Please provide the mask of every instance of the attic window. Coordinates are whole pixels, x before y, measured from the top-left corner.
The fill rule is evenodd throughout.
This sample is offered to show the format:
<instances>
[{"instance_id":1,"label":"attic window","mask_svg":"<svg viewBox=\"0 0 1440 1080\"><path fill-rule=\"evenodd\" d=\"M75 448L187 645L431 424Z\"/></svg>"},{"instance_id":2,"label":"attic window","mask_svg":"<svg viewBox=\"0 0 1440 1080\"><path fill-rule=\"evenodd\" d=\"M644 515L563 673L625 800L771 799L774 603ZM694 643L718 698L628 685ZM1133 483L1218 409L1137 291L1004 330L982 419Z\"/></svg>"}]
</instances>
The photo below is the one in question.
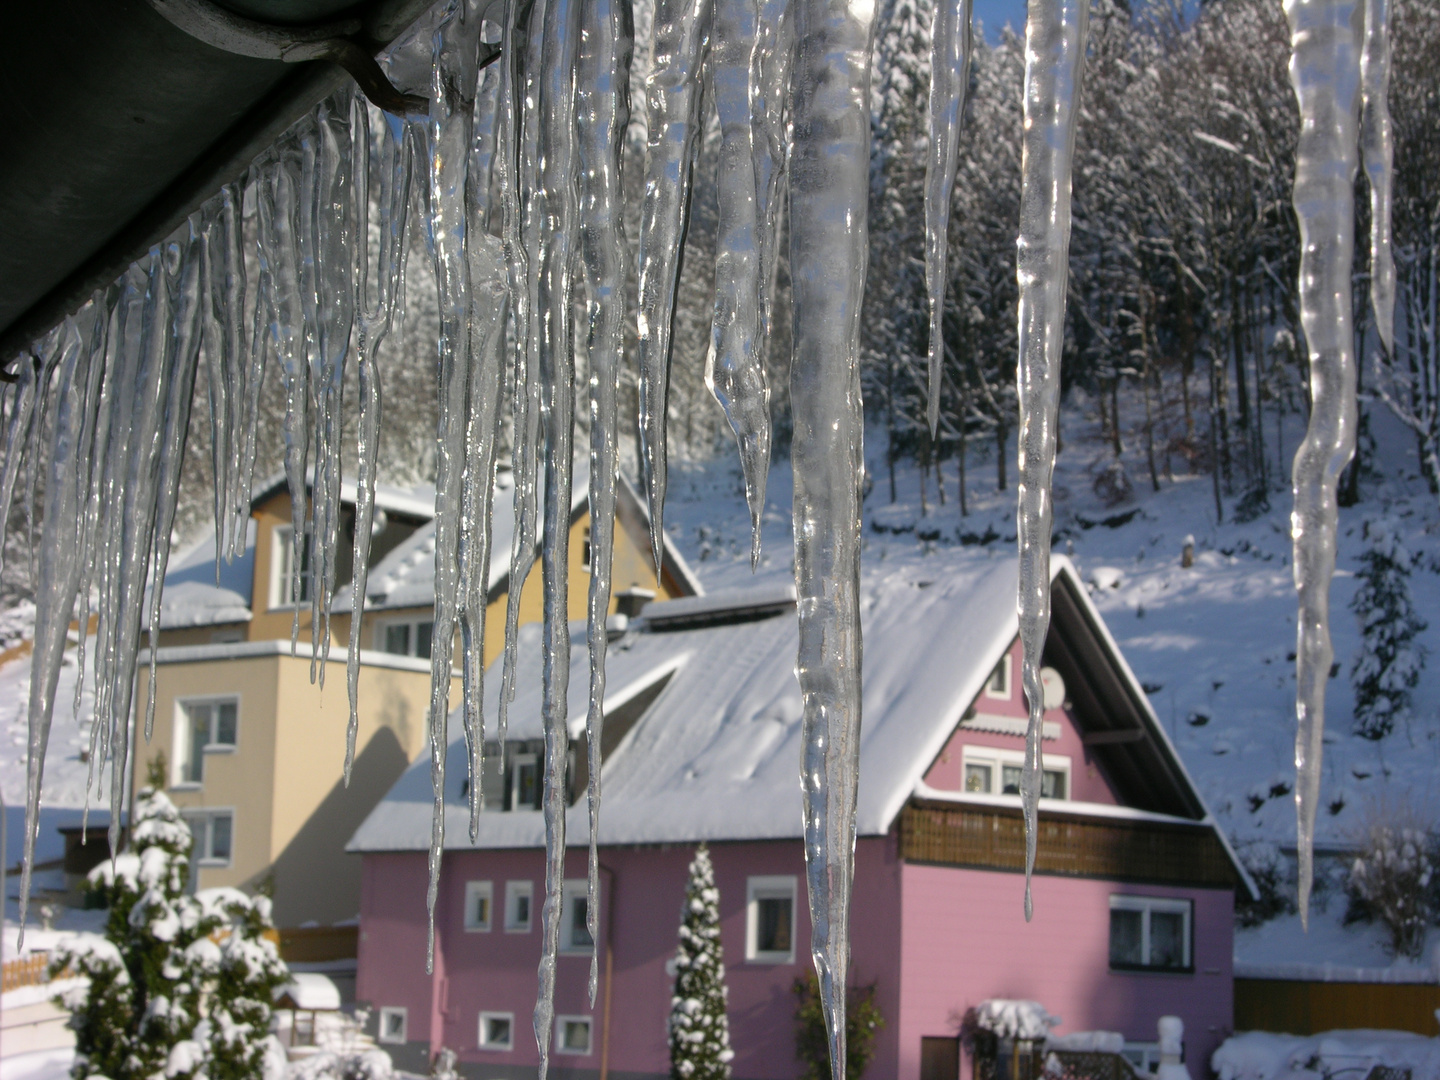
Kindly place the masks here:
<instances>
[{"instance_id":1,"label":"attic window","mask_svg":"<svg viewBox=\"0 0 1440 1080\"><path fill-rule=\"evenodd\" d=\"M378 650L390 654L427 659L431 657L433 629L433 619L388 621L376 626L376 646Z\"/></svg>"},{"instance_id":2,"label":"attic window","mask_svg":"<svg viewBox=\"0 0 1440 1080\"><path fill-rule=\"evenodd\" d=\"M989 698L1009 700L1012 696L1011 685L1011 658L1008 653L999 662L989 677L985 686L985 695Z\"/></svg>"},{"instance_id":3,"label":"attic window","mask_svg":"<svg viewBox=\"0 0 1440 1080\"><path fill-rule=\"evenodd\" d=\"M1019 795L1024 756L1022 752L966 746L964 750L963 779L963 790L970 794ZM1041 798L1067 800L1070 795L1070 760L1068 756L1047 754L1042 757L1042 777Z\"/></svg>"},{"instance_id":4,"label":"attic window","mask_svg":"<svg viewBox=\"0 0 1440 1080\"><path fill-rule=\"evenodd\" d=\"M294 568L294 528L288 525L276 527L273 531L273 545L271 593L274 607L290 607L309 602L311 595L311 536L307 533L304 538L298 582L298 596Z\"/></svg>"}]
</instances>

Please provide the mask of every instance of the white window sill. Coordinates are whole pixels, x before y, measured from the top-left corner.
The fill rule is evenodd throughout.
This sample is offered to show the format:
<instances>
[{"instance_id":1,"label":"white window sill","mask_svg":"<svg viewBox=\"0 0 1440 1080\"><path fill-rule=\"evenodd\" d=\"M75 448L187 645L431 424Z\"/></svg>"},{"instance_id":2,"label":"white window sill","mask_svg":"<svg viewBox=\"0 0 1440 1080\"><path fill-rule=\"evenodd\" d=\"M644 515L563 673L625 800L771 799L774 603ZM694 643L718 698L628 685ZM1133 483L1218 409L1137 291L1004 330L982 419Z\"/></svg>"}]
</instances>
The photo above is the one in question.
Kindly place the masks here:
<instances>
[{"instance_id":1,"label":"white window sill","mask_svg":"<svg viewBox=\"0 0 1440 1080\"><path fill-rule=\"evenodd\" d=\"M530 933L532 929L530 925L518 925L516 926L506 926L504 929L505 933L512 934L526 934Z\"/></svg>"},{"instance_id":2,"label":"white window sill","mask_svg":"<svg viewBox=\"0 0 1440 1080\"><path fill-rule=\"evenodd\" d=\"M758 965L778 965L795 964L794 954L766 953L759 953L746 958L746 963Z\"/></svg>"},{"instance_id":3,"label":"white window sill","mask_svg":"<svg viewBox=\"0 0 1440 1080\"><path fill-rule=\"evenodd\" d=\"M464 932L474 934L491 932L491 927L487 925L483 926L464 926Z\"/></svg>"},{"instance_id":4,"label":"white window sill","mask_svg":"<svg viewBox=\"0 0 1440 1080\"><path fill-rule=\"evenodd\" d=\"M479 1044L477 1049L482 1052L501 1053L507 1053L513 1051L513 1044Z\"/></svg>"},{"instance_id":5,"label":"white window sill","mask_svg":"<svg viewBox=\"0 0 1440 1080\"><path fill-rule=\"evenodd\" d=\"M203 782L178 782L170 784L170 790L174 791L187 792L199 791L203 789Z\"/></svg>"},{"instance_id":6,"label":"white window sill","mask_svg":"<svg viewBox=\"0 0 1440 1080\"><path fill-rule=\"evenodd\" d=\"M208 859L199 859L196 863L197 866L203 868L228 868L232 866L232 860Z\"/></svg>"},{"instance_id":7,"label":"white window sill","mask_svg":"<svg viewBox=\"0 0 1440 1080\"><path fill-rule=\"evenodd\" d=\"M203 754L231 754L236 752L237 747L233 744L212 744L202 748Z\"/></svg>"}]
</instances>

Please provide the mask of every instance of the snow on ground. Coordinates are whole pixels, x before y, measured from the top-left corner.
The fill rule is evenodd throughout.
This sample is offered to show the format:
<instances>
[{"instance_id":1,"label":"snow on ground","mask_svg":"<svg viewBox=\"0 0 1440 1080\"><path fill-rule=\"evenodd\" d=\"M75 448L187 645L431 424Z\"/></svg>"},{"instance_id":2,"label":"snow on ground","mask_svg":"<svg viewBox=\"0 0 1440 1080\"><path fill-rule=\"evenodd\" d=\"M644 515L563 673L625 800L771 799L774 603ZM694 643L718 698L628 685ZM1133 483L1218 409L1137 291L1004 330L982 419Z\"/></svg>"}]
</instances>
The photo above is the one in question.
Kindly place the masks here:
<instances>
[{"instance_id":1,"label":"snow on ground","mask_svg":"<svg viewBox=\"0 0 1440 1080\"><path fill-rule=\"evenodd\" d=\"M0 1058L0 1080L68 1080L70 1067L74 1064L74 1047L36 1051L9 1057Z\"/></svg>"},{"instance_id":2,"label":"snow on ground","mask_svg":"<svg viewBox=\"0 0 1440 1080\"><path fill-rule=\"evenodd\" d=\"M1231 1036L1212 1054L1211 1065L1221 1080L1274 1080L1291 1075L1296 1080L1316 1080L1320 1077L1365 1078L1376 1065L1407 1070L1413 1080L1433 1080L1440 1075L1440 1040L1400 1031L1338 1030L1305 1037L1254 1032Z\"/></svg>"}]
</instances>

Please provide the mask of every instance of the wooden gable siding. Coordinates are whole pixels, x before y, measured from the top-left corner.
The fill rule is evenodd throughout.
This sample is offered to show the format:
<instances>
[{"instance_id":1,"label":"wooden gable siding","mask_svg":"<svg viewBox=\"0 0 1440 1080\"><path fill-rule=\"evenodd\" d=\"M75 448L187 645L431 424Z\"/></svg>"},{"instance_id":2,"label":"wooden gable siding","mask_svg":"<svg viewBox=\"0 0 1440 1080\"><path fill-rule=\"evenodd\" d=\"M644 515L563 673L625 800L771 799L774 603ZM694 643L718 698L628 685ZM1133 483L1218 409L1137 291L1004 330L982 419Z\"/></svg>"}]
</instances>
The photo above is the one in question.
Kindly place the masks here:
<instances>
[{"instance_id":1,"label":"wooden gable siding","mask_svg":"<svg viewBox=\"0 0 1440 1080\"><path fill-rule=\"evenodd\" d=\"M1108 880L1215 887L1233 887L1238 883L1226 852L1211 828L1154 822L1041 815L1035 869L1040 874L1100 878ZM1018 872L1024 871L1025 844L1023 822L1019 808L938 806L912 802L902 813L900 823L900 855L907 861Z\"/></svg>"}]
</instances>

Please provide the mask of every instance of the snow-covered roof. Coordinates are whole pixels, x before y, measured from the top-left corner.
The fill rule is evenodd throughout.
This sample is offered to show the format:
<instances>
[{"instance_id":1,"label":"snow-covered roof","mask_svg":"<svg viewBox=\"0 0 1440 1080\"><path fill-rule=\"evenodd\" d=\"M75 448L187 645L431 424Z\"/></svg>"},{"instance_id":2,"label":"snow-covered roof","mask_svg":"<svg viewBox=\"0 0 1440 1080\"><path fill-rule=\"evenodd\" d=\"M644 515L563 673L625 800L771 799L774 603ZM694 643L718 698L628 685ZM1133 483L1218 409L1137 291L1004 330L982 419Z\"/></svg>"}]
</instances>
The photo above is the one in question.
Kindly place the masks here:
<instances>
[{"instance_id":1,"label":"snow-covered roof","mask_svg":"<svg viewBox=\"0 0 1440 1080\"><path fill-rule=\"evenodd\" d=\"M606 713L669 680L606 762L600 841L607 844L798 838L802 832L795 771L800 755L801 697L795 674L797 627L793 604L778 604L775 587L710 594L702 620L651 621L649 608L608 651ZM873 581L862 592L862 620L865 637L862 736L857 828L860 836L886 833L1016 635L1016 560L979 557L922 578L914 569ZM432 802L428 755L407 771L356 832L351 851L419 850L429 843ZM539 811L490 812L481 817L478 839L471 845L463 787L467 762L458 717L452 715L448 756L447 847L525 848L544 844L543 823ZM509 709L510 739L541 738L540 625L522 628L517 698ZM1141 798L1138 807L1201 822L1209 815L1147 706L1141 721L1157 753L1170 759L1160 781L1172 788L1166 800ZM586 709L584 627L573 624L569 727L572 738L582 737ZM1068 560L1054 559L1057 583L1099 622ZM571 811L569 836L578 844L587 836L583 798ZM499 669L492 666L485 688L486 717L495 717ZM658 616L690 602L654 606ZM1106 756L1116 748L1105 744L1095 751Z\"/></svg>"},{"instance_id":2,"label":"snow-covered roof","mask_svg":"<svg viewBox=\"0 0 1440 1080\"><path fill-rule=\"evenodd\" d=\"M275 992L276 1003L285 1002L282 1007L291 1007L302 1010L338 1010L341 1006L341 995L334 982L323 974L310 972L293 972L289 982Z\"/></svg>"},{"instance_id":3,"label":"snow-covered roof","mask_svg":"<svg viewBox=\"0 0 1440 1080\"><path fill-rule=\"evenodd\" d=\"M434 606L434 558L436 543L436 522L431 520L371 567L367 585L366 610L382 610ZM489 577L491 598L507 590L514 531L514 475L507 470L498 474L492 508L492 535ZM703 593L703 589L676 548L667 537L664 552L666 567L690 593ZM574 471L571 502L571 522L588 507L588 460L578 457ZM634 489L621 477L617 496L624 505L622 512L635 513L648 529L648 519ZM347 586L338 590L332 607L335 612L352 611L352 590ZM543 506L543 475L537 487L537 498ZM543 536L543 519L539 531Z\"/></svg>"},{"instance_id":4,"label":"snow-covered roof","mask_svg":"<svg viewBox=\"0 0 1440 1080\"><path fill-rule=\"evenodd\" d=\"M160 628L166 630L250 621L257 524L253 519L248 522L244 553L232 561L220 559L218 585L216 571L215 531L212 526L196 543L169 559L161 601ZM148 628L148 595L144 619Z\"/></svg>"},{"instance_id":5,"label":"snow-covered roof","mask_svg":"<svg viewBox=\"0 0 1440 1080\"><path fill-rule=\"evenodd\" d=\"M435 490L433 485L423 484L407 487L377 483L375 489L375 508L390 513L427 520L433 519L435 512ZM283 472L276 472L256 486L251 506L257 506L278 494L288 491L288 480ZM357 496L357 483L353 480L341 480L341 502L353 505Z\"/></svg>"}]
</instances>

